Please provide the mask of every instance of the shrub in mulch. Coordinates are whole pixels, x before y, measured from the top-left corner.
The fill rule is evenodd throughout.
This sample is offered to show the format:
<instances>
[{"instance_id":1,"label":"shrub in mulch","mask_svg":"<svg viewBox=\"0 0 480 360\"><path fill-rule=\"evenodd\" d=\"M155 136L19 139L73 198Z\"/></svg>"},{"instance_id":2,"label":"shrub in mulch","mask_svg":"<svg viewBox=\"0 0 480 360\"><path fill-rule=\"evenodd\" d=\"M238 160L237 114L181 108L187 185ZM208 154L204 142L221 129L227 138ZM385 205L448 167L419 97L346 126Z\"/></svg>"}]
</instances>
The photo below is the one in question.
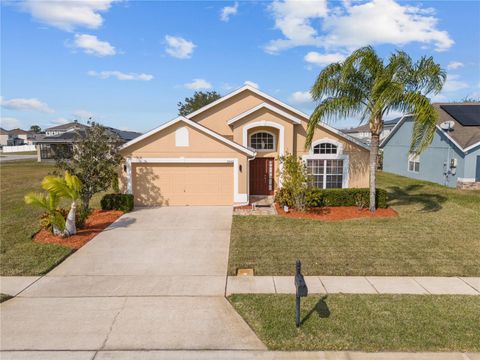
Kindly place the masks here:
<instances>
[{"instance_id":1,"label":"shrub in mulch","mask_svg":"<svg viewBox=\"0 0 480 360\"><path fill-rule=\"evenodd\" d=\"M277 204L275 204L278 215L292 218L311 219L329 221L334 221L351 219L362 218L388 218L397 217L398 213L391 208L379 208L373 213L369 211L369 209L360 208L356 206L324 207L315 208L302 212L292 208L286 213L283 208Z\"/></svg>"},{"instance_id":2,"label":"shrub in mulch","mask_svg":"<svg viewBox=\"0 0 480 360\"><path fill-rule=\"evenodd\" d=\"M33 241L44 244L56 244L74 249L78 249L85 244L124 214L124 211L112 210L107 211L103 210L93 210L86 220L84 226L77 230L77 234L64 238L53 235L50 231L43 229L34 235Z\"/></svg>"},{"instance_id":3,"label":"shrub in mulch","mask_svg":"<svg viewBox=\"0 0 480 360\"><path fill-rule=\"evenodd\" d=\"M101 200L101 206L103 210L120 210L125 212L129 212L133 210L134 206L134 198L132 194L127 194L115 193L113 194L106 194Z\"/></svg>"}]
</instances>

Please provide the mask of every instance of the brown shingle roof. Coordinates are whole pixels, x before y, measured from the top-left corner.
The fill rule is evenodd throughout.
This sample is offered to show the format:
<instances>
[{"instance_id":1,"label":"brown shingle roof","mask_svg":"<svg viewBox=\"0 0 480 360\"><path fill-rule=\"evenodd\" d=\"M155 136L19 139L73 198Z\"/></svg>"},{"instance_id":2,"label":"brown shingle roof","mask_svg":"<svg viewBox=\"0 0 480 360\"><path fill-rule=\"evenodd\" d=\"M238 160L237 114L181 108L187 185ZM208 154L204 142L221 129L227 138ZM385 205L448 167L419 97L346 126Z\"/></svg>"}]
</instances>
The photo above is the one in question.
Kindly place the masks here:
<instances>
[{"instance_id":1,"label":"brown shingle roof","mask_svg":"<svg viewBox=\"0 0 480 360\"><path fill-rule=\"evenodd\" d=\"M46 131L65 130L65 131L70 129L72 128L76 128L80 129L89 127L88 126L77 122L70 122L70 123L58 125L58 126L51 127L46 129L45 131Z\"/></svg>"},{"instance_id":2,"label":"brown shingle roof","mask_svg":"<svg viewBox=\"0 0 480 360\"><path fill-rule=\"evenodd\" d=\"M432 105L434 105L437 110L439 114L439 118L437 123L439 126L442 122L449 121L453 121L455 125L454 124L453 130L449 131L448 134L456 143L464 149L477 143L480 142L480 126L465 126L463 125L441 108L441 105L452 105L452 103L436 103ZM480 105L472 103L456 103L453 105L464 106L475 106L480 109ZM480 117L480 110L478 116Z\"/></svg>"}]
</instances>

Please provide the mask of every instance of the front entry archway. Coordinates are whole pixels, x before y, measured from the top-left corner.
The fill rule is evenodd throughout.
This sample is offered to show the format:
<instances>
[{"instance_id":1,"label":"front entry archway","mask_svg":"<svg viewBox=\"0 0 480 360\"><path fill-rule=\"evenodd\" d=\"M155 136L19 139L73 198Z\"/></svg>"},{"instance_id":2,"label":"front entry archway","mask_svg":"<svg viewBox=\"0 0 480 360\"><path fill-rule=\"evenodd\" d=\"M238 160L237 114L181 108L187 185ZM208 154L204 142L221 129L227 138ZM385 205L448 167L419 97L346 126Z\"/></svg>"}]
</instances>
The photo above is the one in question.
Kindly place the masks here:
<instances>
[{"instance_id":1,"label":"front entry archway","mask_svg":"<svg viewBox=\"0 0 480 360\"><path fill-rule=\"evenodd\" d=\"M265 158L257 158L251 161L250 162L250 170L249 174L250 178L250 195L274 195L274 158L267 157Z\"/></svg>"}]
</instances>

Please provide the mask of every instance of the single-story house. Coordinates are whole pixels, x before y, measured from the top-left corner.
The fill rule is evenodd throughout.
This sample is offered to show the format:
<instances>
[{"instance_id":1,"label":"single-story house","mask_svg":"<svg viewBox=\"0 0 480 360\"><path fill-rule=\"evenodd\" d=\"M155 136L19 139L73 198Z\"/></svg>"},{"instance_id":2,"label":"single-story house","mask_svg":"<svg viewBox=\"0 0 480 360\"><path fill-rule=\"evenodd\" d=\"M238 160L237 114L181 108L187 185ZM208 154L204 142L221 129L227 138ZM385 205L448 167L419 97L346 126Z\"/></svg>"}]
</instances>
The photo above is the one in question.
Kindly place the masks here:
<instances>
[{"instance_id":1,"label":"single-story house","mask_svg":"<svg viewBox=\"0 0 480 360\"><path fill-rule=\"evenodd\" d=\"M369 145L371 140L371 133L368 123L360 126L346 129L344 129L341 131L348 135L356 138ZM383 129L380 135L380 142L387 137L401 118L399 117L391 120L384 121Z\"/></svg>"},{"instance_id":2,"label":"single-story house","mask_svg":"<svg viewBox=\"0 0 480 360\"><path fill-rule=\"evenodd\" d=\"M380 146L383 150L383 167L385 171L417 179L430 181L451 187L468 188L475 188L480 189L480 104L464 103L439 103L434 105L438 112L439 116L433 141L419 156L415 156L409 152L413 126L413 116L405 116L400 120L388 137L384 139Z\"/></svg>"},{"instance_id":3,"label":"single-story house","mask_svg":"<svg viewBox=\"0 0 480 360\"><path fill-rule=\"evenodd\" d=\"M37 150L37 159L39 163L43 160L55 159L59 157L64 158L69 158L72 156L74 144L80 139L85 137L88 126L75 122L66 125L72 125L69 127L61 125L63 128L55 130L57 135L48 135L38 139L35 143ZM121 145L141 135L141 133L130 131L125 131L110 127L106 127L110 133L115 134L120 140L120 145ZM64 129L68 127L68 131ZM53 133L47 131L47 133Z\"/></svg>"},{"instance_id":4,"label":"single-story house","mask_svg":"<svg viewBox=\"0 0 480 360\"><path fill-rule=\"evenodd\" d=\"M305 148L307 124L309 116L253 87L246 85L184 117L180 116L123 145L121 152L125 159L121 182L128 193L133 193L136 206L183 205L236 205L247 204L252 196L272 196L282 184L280 157L288 153L292 153L304 159L317 187L327 188L367 187L369 150L365 144L325 124L317 124L311 148Z\"/></svg>"}]
</instances>

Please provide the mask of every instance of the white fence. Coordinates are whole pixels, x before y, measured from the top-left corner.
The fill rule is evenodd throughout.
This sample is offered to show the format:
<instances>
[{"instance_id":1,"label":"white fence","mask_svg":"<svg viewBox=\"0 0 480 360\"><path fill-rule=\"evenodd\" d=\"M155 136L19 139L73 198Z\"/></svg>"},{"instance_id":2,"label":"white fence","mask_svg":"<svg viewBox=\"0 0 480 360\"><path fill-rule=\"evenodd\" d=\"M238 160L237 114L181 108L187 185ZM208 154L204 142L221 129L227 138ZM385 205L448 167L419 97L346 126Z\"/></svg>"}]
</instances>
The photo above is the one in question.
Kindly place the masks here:
<instances>
[{"instance_id":1,"label":"white fence","mask_svg":"<svg viewBox=\"0 0 480 360\"><path fill-rule=\"evenodd\" d=\"M36 151L36 149L35 145L21 145L19 146L3 146L2 151L3 153L20 152L27 152Z\"/></svg>"}]
</instances>

